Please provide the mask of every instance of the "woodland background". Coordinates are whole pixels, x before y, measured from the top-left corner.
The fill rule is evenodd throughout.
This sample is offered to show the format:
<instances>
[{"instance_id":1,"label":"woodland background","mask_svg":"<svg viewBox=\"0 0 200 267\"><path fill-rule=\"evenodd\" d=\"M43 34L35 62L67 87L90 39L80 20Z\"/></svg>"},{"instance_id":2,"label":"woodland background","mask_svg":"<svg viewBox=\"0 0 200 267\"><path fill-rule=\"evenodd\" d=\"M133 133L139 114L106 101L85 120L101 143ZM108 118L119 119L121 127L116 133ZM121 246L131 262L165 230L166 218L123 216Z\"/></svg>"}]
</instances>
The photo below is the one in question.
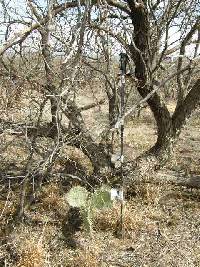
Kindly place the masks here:
<instances>
[{"instance_id":1,"label":"woodland background","mask_svg":"<svg viewBox=\"0 0 200 267\"><path fill-rule=\"evenodd\" d=\"M0 0L0 184L0 266L142 266L200 266L200 209L199 205L200 171L200 67L199 47L200 37L200 0L185 1L181 0L129 0L125 1L107 0L99 1L80 0L76 1ZM115 201L112 208L94 211L93 220L93 228L92 235L88 235L84 228L79 209L72 209L66 200L66 193L75 186L80 185L92 193L102 185L116 187L121 184L119 155L120 155L120 133L116 126L120 119L120 107L121 75L119 63L121 51L128 56L127 74L125 78L124 145L123 181L125 192L124 237L119 239L120 203Z\"/></svg>"}]
</instances>

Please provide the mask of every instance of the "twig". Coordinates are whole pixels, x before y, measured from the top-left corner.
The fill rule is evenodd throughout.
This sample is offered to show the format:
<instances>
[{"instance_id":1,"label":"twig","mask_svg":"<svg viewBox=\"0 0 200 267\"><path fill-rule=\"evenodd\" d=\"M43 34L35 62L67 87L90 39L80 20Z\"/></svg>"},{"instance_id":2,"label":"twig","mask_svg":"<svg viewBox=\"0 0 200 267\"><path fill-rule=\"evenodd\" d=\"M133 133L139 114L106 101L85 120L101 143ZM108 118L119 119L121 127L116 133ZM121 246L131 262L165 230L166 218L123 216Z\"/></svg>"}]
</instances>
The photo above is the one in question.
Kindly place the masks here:
<instances>
[{"instance_id":1,"label":"twig","mask_svg":"<svg viewBox=\"0 0 200 267\"><path fill-rule=\"evenodd\" d=\"M139 107L150 99L153 95L155 93L161 88L169 81L173 78L177 76L177 74L181 72L181 73L189 69L190 67L191 66L186 66L186 67L182 69L178 72L171 74L168 78L164 80L156 86L155 87L148 95L136 104L123 115L121 119L120 117L115 125L115 128L119 128L118 127L124 120L124 119L132 113Z\"/></svg>"},{"instance_id":2,"label":"twig","mask_svg":"<svg viewBox=\"0 0 200 267\"><path fill-rule=\"evenodd\" d=\"M6 202L0 216L0 221L2 219L3 215L8 203L10 196L11 192L10 185L10 179L9 182L9 188L8 186L9 189L6 200Z\"/></svg>"}]
</instances>

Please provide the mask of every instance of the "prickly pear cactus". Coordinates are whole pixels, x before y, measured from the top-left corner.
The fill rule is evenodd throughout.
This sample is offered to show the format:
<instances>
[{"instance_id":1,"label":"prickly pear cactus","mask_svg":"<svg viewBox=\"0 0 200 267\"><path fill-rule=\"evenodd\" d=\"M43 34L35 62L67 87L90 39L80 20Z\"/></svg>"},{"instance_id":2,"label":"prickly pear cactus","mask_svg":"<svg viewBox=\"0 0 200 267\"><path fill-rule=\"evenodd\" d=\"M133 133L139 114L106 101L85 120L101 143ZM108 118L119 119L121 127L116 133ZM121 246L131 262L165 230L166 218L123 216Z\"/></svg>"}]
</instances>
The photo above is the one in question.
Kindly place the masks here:
<instances>
[{"instance_id":1,"label":"prickly pear cactus","mask_svg":"<svg viewBox=\"0 0 200 267\"><path fill-rule=\"evenodd\" d=\"M92 208L97 209L111 208L112 206L112 202L111 197L110 190L109 190L105 188L101 188L97 190L92 194L92 195L90 199L90 204Z\"/></svg>"},{"instance_id":2,"label":"prickly pear cactus","mask_svg":"<svg viewBox=\"0 0 200 267\"><path fill-rule=\"evenodd\" d=\"M67 193L66 198L66 199L70 206L75 207L86 207L88 199L88 195L89 195L88 191L83 187L79 186L75 186Z\"/></svg>"},{"instance_id":3,"label":"prickly pear cactus","mask_svg":"<svg viewBox=\"0 0 200 267\"><path fill-rule=\"evenodd\" d=\"M81 210L82 217L85 231L89 234L91 234L92 233L93 225L92 211L89 205L87 208Z\"/></svg>"},{"instance_id":4,"label":"prickly pear cactus","mask_svg":"<svg viewBox=\"0 0 200 267\"><path fill-rule=\"evenodd\" d=\"M81 215L83 219L84 227L87 232L91 234L92 230L93 218L93 214L96 208L97 209L101 209L108 208L112 207L112 203L110 191L110 188L103 186L99 189L95 190L95 192L90 194L89 193L84 187L79 186L75 186L67 193L66 198L66 199L70 206L80 208Z\"/></svg>"}]
</instances>

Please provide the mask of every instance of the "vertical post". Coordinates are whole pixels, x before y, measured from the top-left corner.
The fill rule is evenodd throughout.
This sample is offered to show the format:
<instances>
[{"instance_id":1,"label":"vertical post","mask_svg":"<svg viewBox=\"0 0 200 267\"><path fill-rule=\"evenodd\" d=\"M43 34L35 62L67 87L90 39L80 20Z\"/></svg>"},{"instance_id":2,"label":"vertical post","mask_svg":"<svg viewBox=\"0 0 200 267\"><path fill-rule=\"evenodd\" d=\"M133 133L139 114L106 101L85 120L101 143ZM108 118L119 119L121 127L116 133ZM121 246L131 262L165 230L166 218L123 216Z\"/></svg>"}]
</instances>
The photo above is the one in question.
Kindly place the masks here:
<instances>
[{"instance_id":1,"label":"vertical post","mask_svg":"<svg viewBox=\"0 0 200 267\"><path fill-rule=\"evenodd\" d=\"M123 118L125 106L125 80L127 61L128 59L127 54L123 53L120 53L120 67L121 75L120 102L120 118L121 122L120 129L120 141L121 145L120 150L120 171L121 177L122 191L123 193L123 183L124 177L123 179L123 174L124 150L124 122ZM124 201L122 196L121 203L121 209L120 228L120 234L123 239L124 235Z\"/></svg>"}]
</instances>

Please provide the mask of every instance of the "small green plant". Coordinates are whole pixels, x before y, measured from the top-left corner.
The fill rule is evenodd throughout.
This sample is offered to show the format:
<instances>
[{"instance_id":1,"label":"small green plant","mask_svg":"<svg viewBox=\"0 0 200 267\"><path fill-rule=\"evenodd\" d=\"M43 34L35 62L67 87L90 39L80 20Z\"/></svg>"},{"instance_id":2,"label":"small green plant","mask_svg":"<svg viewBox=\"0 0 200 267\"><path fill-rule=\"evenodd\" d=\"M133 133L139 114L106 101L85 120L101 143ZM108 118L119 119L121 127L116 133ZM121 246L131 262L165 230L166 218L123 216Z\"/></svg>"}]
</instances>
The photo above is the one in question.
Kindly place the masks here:
<instances>
[{"instance_id":1,"label":"small green plant","mask_svg":"<svg viewBox=\"0 0 200 267\"><path fill-rule=\"evenodd\" d=\"M82 217L83 218L84 226L87 232L91 234L92 230L93 218L93 216L95 209L99 209L110 208L112 207L112 202L110 192L110 188L103 186L100 188L94 191L94 193L89 193L84 187L78 186L74 186L66 195L66 199L70 206L80 208Z\"/></svg>"}]
</instances>

